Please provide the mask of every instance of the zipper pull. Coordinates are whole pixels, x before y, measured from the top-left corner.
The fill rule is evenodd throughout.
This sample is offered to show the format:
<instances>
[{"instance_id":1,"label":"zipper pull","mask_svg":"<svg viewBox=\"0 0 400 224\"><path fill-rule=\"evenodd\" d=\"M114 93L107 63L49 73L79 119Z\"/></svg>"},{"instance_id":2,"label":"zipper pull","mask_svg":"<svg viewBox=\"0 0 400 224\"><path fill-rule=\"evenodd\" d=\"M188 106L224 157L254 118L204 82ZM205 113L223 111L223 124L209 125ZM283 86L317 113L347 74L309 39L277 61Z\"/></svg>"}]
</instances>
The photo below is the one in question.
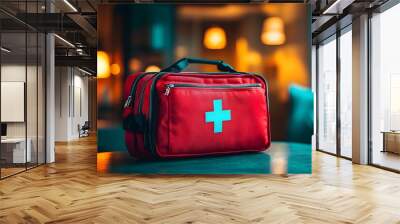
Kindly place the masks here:
<instances>
[{"instance_id":1,"label":"zipper pull","mask_svg":"<svg viewBox=\"0 0 400 224\"><path fill-rule=\"evenodd\" d=\"M170 92L170 89L174 87L174 84L167 84L167 85L164 95L168 96Z\"/></svg>"},{"instance_id":2,"label":"zipper pull","mask_svg":"<svg viewBox=\"0 0 400 224\"><path fill-rule=\"evenodd\" d=\"M129 96L128 97L124 105L124 108L128 108L126 107L130 106L132 98L133 97Z\"/></svg>"}]
</instances>

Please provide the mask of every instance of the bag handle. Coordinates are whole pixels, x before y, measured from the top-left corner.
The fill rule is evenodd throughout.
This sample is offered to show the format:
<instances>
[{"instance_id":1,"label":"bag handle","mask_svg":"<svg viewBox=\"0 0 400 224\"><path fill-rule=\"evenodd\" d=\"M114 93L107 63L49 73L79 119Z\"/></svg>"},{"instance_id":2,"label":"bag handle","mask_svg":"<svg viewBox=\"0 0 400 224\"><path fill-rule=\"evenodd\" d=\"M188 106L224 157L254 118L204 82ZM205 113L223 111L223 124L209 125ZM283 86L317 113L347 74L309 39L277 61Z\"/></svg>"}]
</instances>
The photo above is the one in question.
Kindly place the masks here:
<instances>
[{"instance_id":1,"label":"bag handle","mask_svg":"<svg viewBox=\"0 0 400 224\"><path fill-rule=\"evenodd\" d=\"M225 63L221 60L213 60L194 58L183 58L166 68L160 71L163 72L182 72L185 68L189 66L189 64L203 64L216 65L218 69L219 70L225 72L237 72L232 66L226 63Z\"/></svg>"}]
</instances>

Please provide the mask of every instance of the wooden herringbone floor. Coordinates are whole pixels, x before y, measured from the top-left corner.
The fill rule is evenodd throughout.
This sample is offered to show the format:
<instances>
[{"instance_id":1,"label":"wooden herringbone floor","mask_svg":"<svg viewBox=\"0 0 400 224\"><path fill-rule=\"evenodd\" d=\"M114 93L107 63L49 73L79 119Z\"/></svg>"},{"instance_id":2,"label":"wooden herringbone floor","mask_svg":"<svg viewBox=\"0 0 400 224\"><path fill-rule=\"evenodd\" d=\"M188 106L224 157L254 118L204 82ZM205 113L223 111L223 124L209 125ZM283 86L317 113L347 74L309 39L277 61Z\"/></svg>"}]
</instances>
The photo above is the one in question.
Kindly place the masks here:
<instances>
[{"instance_id":1,"label":"wooden herringbone floor","mask_svg":"<svg viewBox=\"0 0 400 224\"><path fill-rule=\"evenodd\" d=\"M57 145L57 163L40 167L7 179L0 181L0 223L174 223L326 223L400 223L400 175L375 168L366 166L353 165L348 161L317 152L313 154L313 175L273 176L145 176L106 174L96 174L96 140L92 137L79 141Z\"/></svg>"}]
</instances>

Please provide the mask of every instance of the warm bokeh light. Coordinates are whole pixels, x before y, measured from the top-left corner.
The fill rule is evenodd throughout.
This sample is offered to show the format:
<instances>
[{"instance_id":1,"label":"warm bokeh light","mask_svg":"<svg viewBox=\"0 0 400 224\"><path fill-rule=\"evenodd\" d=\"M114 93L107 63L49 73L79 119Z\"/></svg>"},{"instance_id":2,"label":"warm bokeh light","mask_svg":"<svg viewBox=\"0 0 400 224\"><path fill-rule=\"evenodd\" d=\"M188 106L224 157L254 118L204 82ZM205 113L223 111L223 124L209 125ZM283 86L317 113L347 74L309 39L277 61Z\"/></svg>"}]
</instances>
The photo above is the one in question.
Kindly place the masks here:
<instances>
[{"instance_id":1,"label":"warm bokeh light","mask_svg":"<svg viewBox=\"0 0 400 224\"><path fill-rule=\"evenodd\" d=\"M284 24L282 19L278 17L271 17L264 20L263 29L261 36L261 39L264 44L269 45L281 45L285 43L286 37L285 38Z\"/></svg>"},{"instance_id":2,"label":"warm bokeh light","mask_svg":"<svg viewBox=\"0 0 400 224\"><path fill-rule=\"evenodd\" d=\"M205 47L209 49L224 49L226 45L226 35L224 30L220 27L211 27L207 29L204 35L204 39L203 42Z\"/></svg>"},{"instance_id":3,"label":"warm bokeh light","mask_svg":"<svg viewBox=\"0 0 400 224\"><path fill-rule=\"evenodd\" d=\"M110 152L103 152L101 153L97 153L97 171L100 172L104 172L108 170L110 165L109 165L111 161L112 153Z\"/></svg>"},{"instance_id":4,"label":"warm bokeh light","mask_svg":"<svg viewBox=\"0 0 400 224\"><path fill-rule=\"evenodd\" d=\"M179 45L181 46L177 46L175 50L175 54L177 59L179 59L187 56L187 52L188 53L186 48L187 47L183 46Z\"/></svg>"},{"instance_id":5,"label":"warm bokeh light","mask_svg":"<svg viewBox=\"0 0 400 224\"><path fill-rule=\"evenodd\" d=\"M287 166L288 168L287 160L288 162L288 157L289 149L288 151L285 147L285 150L273 152L270 156L271 156L270 164L272 173L275 174L287 174L288 171Z\"/></svg>"},{"instance_id":6,"label":"warm bokeh light","mask_svg":"<svg viewBox=\"0 0 400 224\"><path fill-rule=\"evenodd\" d=\"M248 53L247 60L250 66L259 66L261 63L262 59L260 53L259 53L256 51L251 51Z\"/></svg>"},{"instance_id":7,"label":"warm bokeh light","mask_svg":"<svg viewBox=\"0 0 400 224\"><path fill-rule=\"evenodd\" d=\"M109 57L107 53L103 51L98 51L97 54L97 77L100 78L107 78L111 75L110 74Z\"/></svg>"},{"instance_id":8,"label":"warm bokeh light","mask_svg":"<svg viewBox=\"0 0 400 224\"><path fill-rule=\"evenodd\" d=\"M130 72L135 72L140 71L142 67L142 63L139 59L135 58L131 58L129 61L129 66Z\"/></svg>"},{"instance_id":9,"label":"warm bokeh light","mask_svg":"<svg viewBox=\"0 0 400 224\"><path fill-rule=\"evenodd\" d=\"M110 68L111 74L115 75L119 75L121 71L120 66L117 64L112 64Z\"/></svg>"},{"instance_id":10,"label":"warm bokeh light","mask_svg":"<svg viewBox=\"0 0 400 224\"><path fill-rule=\"evenodd\" d=\"M303 46L287 46L279 48L272 56L271 60L272 59L277 67L277 71L276 88L279 93L279 98L281 102L287 102L288 98L288 87L292 84L296 83L297 85L306 86L308 85L309 81L306 61L299 57L299 56L303 50Z\"/></svg>"},{"instance_id":11,"label":"warm bokeh light","mask_svg":"<svg viewBox=\"0 0 400 224\"><path fill-rule=\"evenodd\" d=\"M149 65L145 70L145 72L159 72L161 70L158 66L154 65Z\"/></svg>"},{"instance_id":12,"label":"warm bokeh light","mask_svg":"<svg viewBox=\"0 0 400 224\"><path fill-rule=\"evenodd\" d=\"M249 45L247 39L240 37L236 42L236 58L237 63L236 68L241 71L247 71L262 72L262 57L260 53L254 50L249 49Z\"/></svg>"}]
</instances>

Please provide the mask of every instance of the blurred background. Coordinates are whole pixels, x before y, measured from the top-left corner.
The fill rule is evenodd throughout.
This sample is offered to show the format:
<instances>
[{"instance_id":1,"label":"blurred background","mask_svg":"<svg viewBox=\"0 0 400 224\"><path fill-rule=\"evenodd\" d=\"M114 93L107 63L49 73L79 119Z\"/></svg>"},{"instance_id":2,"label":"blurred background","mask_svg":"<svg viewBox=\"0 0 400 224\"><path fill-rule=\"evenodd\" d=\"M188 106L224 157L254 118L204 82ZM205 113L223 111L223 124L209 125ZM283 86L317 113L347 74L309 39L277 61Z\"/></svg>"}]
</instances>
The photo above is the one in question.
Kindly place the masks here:
<instances>
[{"instance_id":1,"label":"blurred background","mask_svg":"<svg viewBox=\"0 0 400 224\"><path fill-rule=\"evenodd\" d=\"M129 5L99 5L98 10L97 94L98 106L98 129L121 126L121 114L123 102L122 94L124 81L129 75L139 71L158 71L183 57L192 57L222 60L230 64L239 71L259 73L266 78L270 86L270 104L272 141L290 141L291 130L299 130L303 134L301 142L310 142L313 124L313 112L312 93L308 89L311 84L311 76L309 71L311 42L310 29L311 17L309 8L304 4L259 4L245 5L223 4L201 5L149 5L145 4ZM292 93L299 95L311 95L311 101L305 101L304 107L311 111L295 110ZM212 71L216 68L203 65L191 65L189 70L196 71ZM298 128L305 116L308 120L302 130ZM297 116L300 123L291 122ZM297 103L297 107L301 108L302 104Z\"/></svg>"}]
</instances>

